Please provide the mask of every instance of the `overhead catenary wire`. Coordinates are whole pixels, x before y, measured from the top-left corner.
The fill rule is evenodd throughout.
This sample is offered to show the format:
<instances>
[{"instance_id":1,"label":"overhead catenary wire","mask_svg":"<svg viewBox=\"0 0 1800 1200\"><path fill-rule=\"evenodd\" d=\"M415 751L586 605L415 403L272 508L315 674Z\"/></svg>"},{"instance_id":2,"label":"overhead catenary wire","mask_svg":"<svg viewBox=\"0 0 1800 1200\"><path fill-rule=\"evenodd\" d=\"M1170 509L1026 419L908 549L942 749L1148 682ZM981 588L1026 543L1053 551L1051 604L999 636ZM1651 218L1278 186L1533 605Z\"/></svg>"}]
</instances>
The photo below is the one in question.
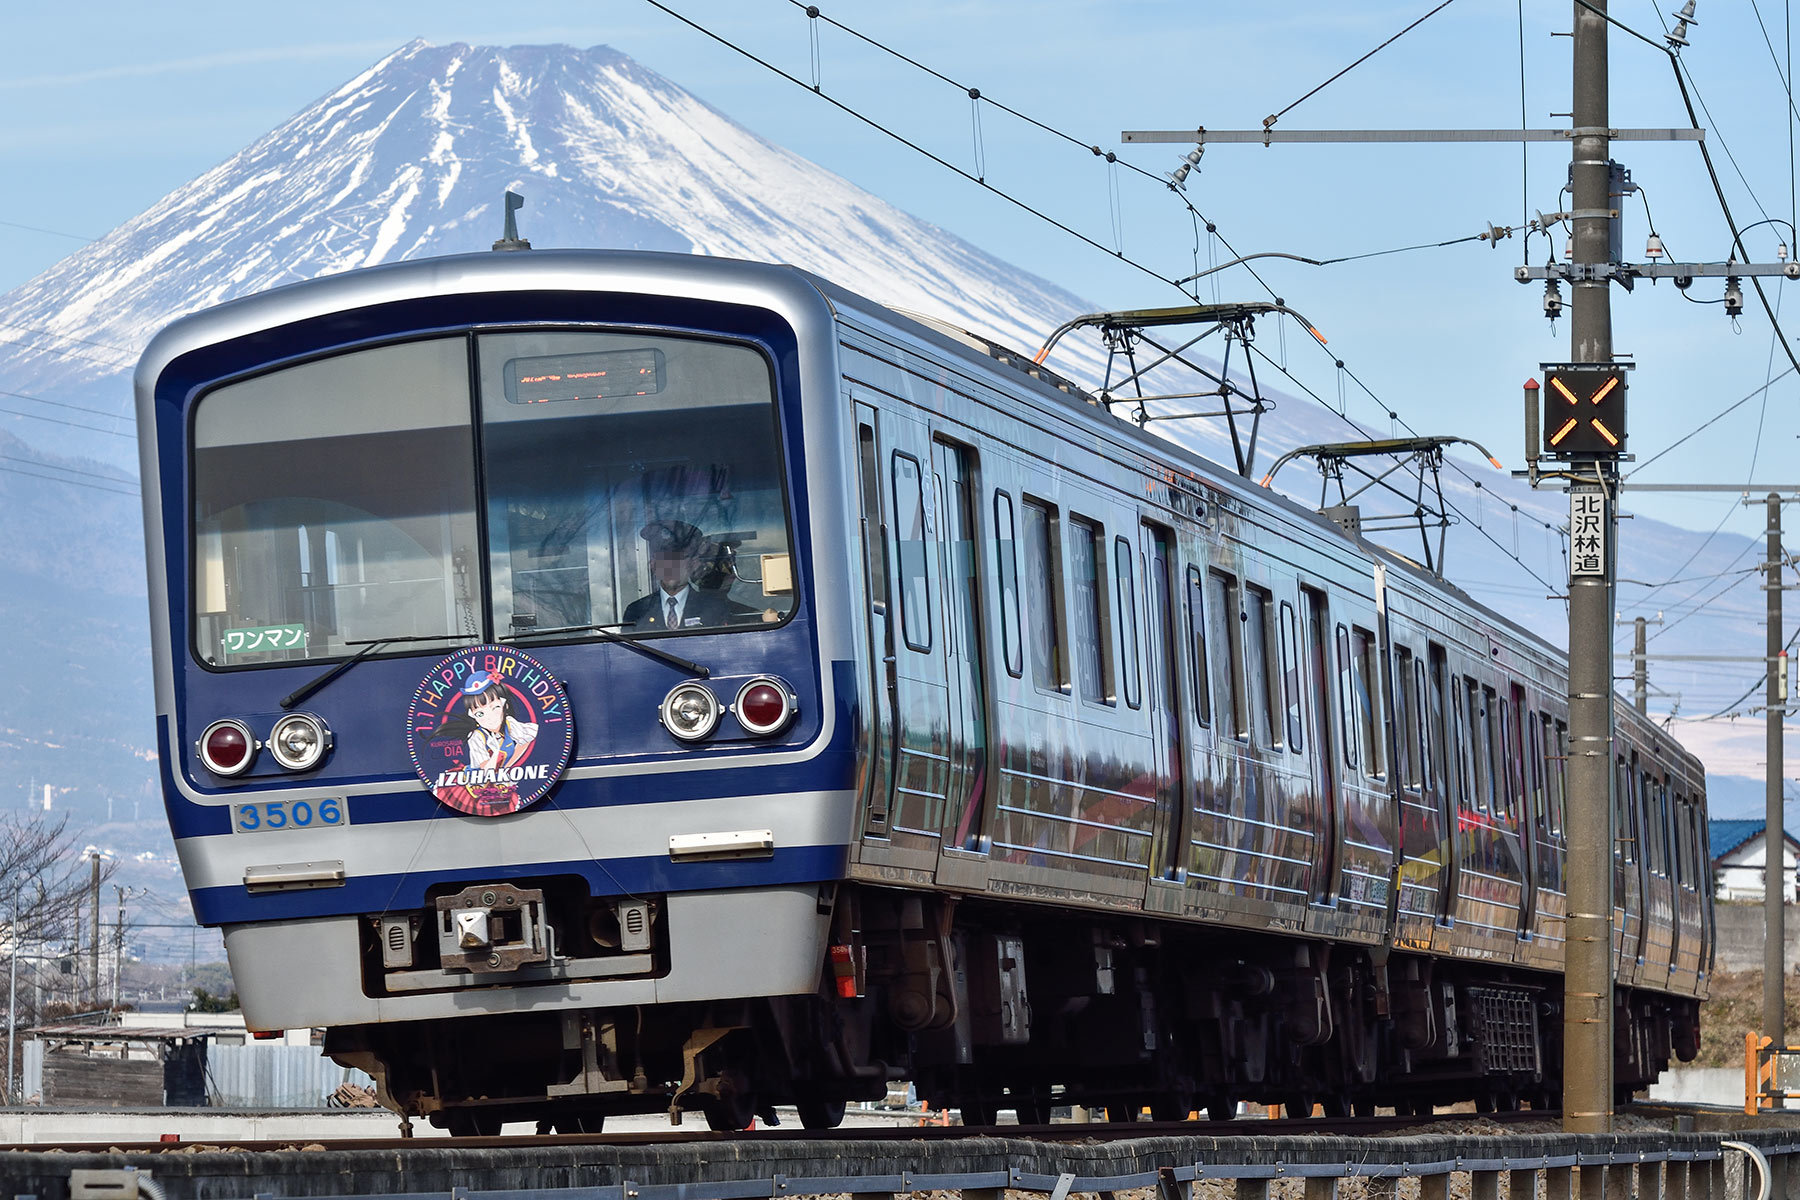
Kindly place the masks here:
<instances>
[{"instance_id":1,"label":"overhead catenary wire","mask_svg":"<svg viewBox=\"0 0 1800 1200\"><path fill-rule=\"evenodd\" d=\"M1263 124L1265 128L1271 127L1283 116L1359 66L1448 6L1454 0L1443 0L1432 9L1335 74L1277 112L1264 119Z\"/></svg>"},{"instance_id":2,"label":"overhead catenary wire","mask_svg":"<svg viewBox=\"0 0 1800 1200\"><path fill-rule=\"evenodd\" d=\"M1146 264L1138 262L1116 249L1110 248L987 181L952 163L906 136L857 110L847 103L816 88L721 34L680 13L658 0L646 0L654 7L728 49L798 86L813 92L839 110L959 176L1070 235L1079 241L1160 281L1178 287L1177 282ZM993 100L988 96L916 60L824 15L816 5L802 4L795 0L789 0L793 5L805 13L811 21L824 21L879 50L907 63L941 81L972 94L971 99L979 99L1073 145L1083 148L1093 155L1105 157L1109 164L1117 164L1144 177L1154 179L1178 199L1197 222L1205 225L1208 234L1215 237L1236 258L1244 257L1230 241L1217 231L1217 225L1205 217L1180 188L1161 176L1155 175L1121 159L1114 153L1103 151L1096 145L1085 142L1034 118ZM1382 253L1395 253L1479 240L1480 234L1444 242L1405 247L1391 251L1371 252L1329 261L1349 261ZM1383 402L1358 377L1357 384L1389 414L1391 420L1399 421L1411 431L1411 425L1400 419L1397 410ZM1272 286L1253 267L1246 265L1245 269L1271 297L1279 298ZM1541 584L1551 586L1519 559L1507 552L1529 574ZM1479 487L1478 483L1451 460L1451 468ZM1505 548L1482 528L1481 533L1505 553ZM1450 0L1443 0L1427 17L1447 6ZM1323 403L1312 389L1300 385L1309 395ZM1367 431L1351 422L1360 436L1368 437ZM1292 373L1278 366L1284 375L1294 380Z\"/></svg>"}]
</instances>

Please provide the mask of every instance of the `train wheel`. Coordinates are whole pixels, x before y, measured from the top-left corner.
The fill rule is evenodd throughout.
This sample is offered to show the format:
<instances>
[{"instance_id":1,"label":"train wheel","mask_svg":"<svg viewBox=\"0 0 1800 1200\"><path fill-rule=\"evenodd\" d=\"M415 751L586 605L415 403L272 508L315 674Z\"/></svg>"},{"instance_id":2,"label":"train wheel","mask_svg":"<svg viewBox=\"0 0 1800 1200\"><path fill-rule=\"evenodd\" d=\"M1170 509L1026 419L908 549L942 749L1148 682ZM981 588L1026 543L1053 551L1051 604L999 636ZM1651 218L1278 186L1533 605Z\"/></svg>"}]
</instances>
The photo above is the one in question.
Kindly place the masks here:
<instances>
[{"instance_id":1,"label":"train wheel","mask_svg":"<svg viewBox=\"0 0 1800 1200\"><path fill-rule=\"evenodd\" d=\"M1333 1093L1324 1097L1320 1103L1324 1116L1335 1119L1342 1119L1351 1115L1351 1102L1347 1096L1341 1093Z\"/></svg>"},{"instance_id":2,"label":"train wheel","mask_svg":"<svg viewBox=\"0 0 1800 1200\"><path fill-rule=\"evenodd\" d=\"M1105 1105L1106 1118L1109 1123L1128 1123L1137 1121L1140 1107L1134 1103L1116 1102Z\"/></svg>"},{"instance_id":3,"label":"train wheel","mask_svg":"<svg viewBox=\"0 0 1800 1200\"><path fill-rule=\"evenodd\" d=\"M1185 1122L1196 1107L1193 1097L1186 1092L1165 1092L1153 1095L1150 1106L1152 1119L1158 1122Z\"/></svg>"},{"instance_id":4,"label":"train wheel","mask_svg":"<svg viewBox=\"0 0 1800 1200\"><path fill-rule=\"evenodd\" d=\"M1311 1117L1314 1105L1313 1098L1303 1095L1289 1097L1283 1101L1284 1114L1289 1119L1307 1119Z\"/></svg>"},{"instance_id":5,"label":"train wheel","mask_svg":"<svg viewBox=\"0 0 1800 1200\"><path fill-rule=\"evenodd\" d=\"M457 1109L446 1112L444 1127L452 1137L488 1137L500 1135L502 1124L500 1116L496 1113Z\"/></svg>"},{"instance_id":6,"label":"train wheel","mask_svg":"<svg viewBox=\"0 0 1800 1200\"><path fill-rule=\"evenodd\" d=\"M1019 1124L1025 1126L1049 1125L1052 1105L1048 1099L1035 1097L1017 1098L1014 1107Z\"/></svg>"},{"instance_id":7,"label":"train wheel","mask_svg":"<svg viewBox=\"0 0 1800 1200\"><path fill-rule=\"evenodd\" d=\"M988 1101L974 1097L967 1097L960 1102L959 1109L962 1124L966 1127L991 1127L997 1123L997 1106Z\"/></svg>"},{"instance_id":8,"label":"train wheel","mask_svg":"<svg viewBox=\"0 0 1800 1200\"><path fill-rule=\"evenodd\" d=\"M597 1134L603 1132L605 1114L593 1113L558 1115L550 1121L555 1132L562 1135Z\"/></svg>"},{"instance_id":9,"label":"train wheel","mask_svg":"<svg viewBox=\"0 0 1800 1200\"><path fill-rule=\"evenodd\" d=\"M843 1122L847 1103L841 1098L833 1100L817 1097L808 1097L796 1100L795 1106L803 1128L810 1130L836 1128Z\"/></svg>"},{"instance_id":10,"label":"train wheel","mask_svg":"<svg viewBox=\"0 0 1800 1200\"><path fill-rule=\"evenodd\" d=\"M704 1104L704 1112L710 1129L722 1132L735 1132L747 1129L755 1119L757 1109L756 1098L746 1078L734 1071L726 1071L719 1076L718 1091Z\"/></svg>"},{"instance_id":11,"label":"train wheel","mask_svg":"<svg viewBox=\"0 0 1800 1200\"><path fill-rule=\"evenodd\" d=\"M1204 1106L1210 1119L1216 1121L1235 1120L1237 1113L1237 1101L1228 1094L1218 1094L1207 1097Z\"/></svg>"},{"instance_id":12,"label":"train wheel","mask_svg":"<svg viewBox=\"0 0 1800 1200\"><path fill-rule=\"evenodd\" d=\"M1376 1115L1376 1104L1373 1099L1363 1098L1357 1098L1352 1101L1351 1106L1352 1115L1360 1118L1365 1117L1372 1117Z\"/></svg>"}]
</instances>

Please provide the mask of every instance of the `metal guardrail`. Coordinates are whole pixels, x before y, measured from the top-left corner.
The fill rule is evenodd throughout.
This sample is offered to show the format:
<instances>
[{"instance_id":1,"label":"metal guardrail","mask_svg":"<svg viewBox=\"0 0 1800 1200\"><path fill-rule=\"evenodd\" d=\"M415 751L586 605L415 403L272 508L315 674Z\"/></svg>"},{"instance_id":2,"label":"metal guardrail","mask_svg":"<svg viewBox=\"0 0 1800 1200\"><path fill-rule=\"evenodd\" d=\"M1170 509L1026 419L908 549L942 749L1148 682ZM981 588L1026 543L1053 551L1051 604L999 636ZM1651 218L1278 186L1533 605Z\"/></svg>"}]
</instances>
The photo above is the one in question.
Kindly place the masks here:
<instances>
[{"instance_id":1,"label":"metal guardrail","mask_svg":"<svg viewBox=\"0 0 1800 1200\"><path fill-rule=\"evenodd\" d=\"M661 1147L463 1148L407 1151L421 1156L409 1169L393 1153L352 1150L310 1155L318 1173L309 1175L291 1150L138 1157L139 1166L62 1168L68 1191L40 1186L36 1200L276 1200L280 1197L353 1200L342 1184L354 1178L388 1200L758 1200L835 1195L884 1200L931 1192L956 1193L964 1200L1000 1200L1008 1190L1056 1199L1148 1189L1157 1200L1189 1200L1206 1181L1230 1181L1236 1200L1267 1200L1280 1181L1298 1181L1302 1200L1334 1200L1343 1181L1357 1179L1367 1200L1397 1200L1404 1180L1417 1179L1417 1200L1449 1200L1456 1177L1466 1177L1468 1200L1499 1200L1505 1175L1507 1196L1575 1200L1582 1172L1602 1171L1606 1200L1765 1200L1789 1197L1790 1162L1800 1151L1800 1129L1741 1134L1571 1135L1552 1134L1468 1137L1158 1137L1081 1147L988 1138L939 1143L713 1142ZM760 1169L786 1160L809 1169L804 1174ZM236 1160L216 1173L200 1160L212 1157ZM570 1173L578 1174L612 1176L582 1187ZM1065 1158L1075 1170L1046 1171L1044 1165ZM266 1173L247 1160L265 1155L272 1160ZM568 1180L566 1187L521 1183L545 1179ZM428 1178L450 1186L413 1191ZM365 1154L378 1155L365 1169L351 1161ZM931 1169L933 1158L965 1169ZM1136 1169L1102 1173L1108 1162ZM869 1173L843 1171L861 1161ZM897 1166L908 1157L925 1169Z\"/></svg>"}]
</instances>

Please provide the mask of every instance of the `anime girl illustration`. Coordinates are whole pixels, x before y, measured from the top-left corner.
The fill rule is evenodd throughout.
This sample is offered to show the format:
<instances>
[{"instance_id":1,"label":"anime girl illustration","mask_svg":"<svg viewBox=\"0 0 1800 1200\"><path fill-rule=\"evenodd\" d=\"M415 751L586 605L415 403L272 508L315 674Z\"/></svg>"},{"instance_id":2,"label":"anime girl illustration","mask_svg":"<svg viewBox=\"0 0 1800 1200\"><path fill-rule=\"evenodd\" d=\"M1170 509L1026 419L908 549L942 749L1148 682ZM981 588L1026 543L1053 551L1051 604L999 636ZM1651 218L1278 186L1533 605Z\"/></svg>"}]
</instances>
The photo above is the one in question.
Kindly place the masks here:
<instances>
[{"instance_id":1,"label":"anime girl illustration","mask_svg":"<svg viewBox=\"0 0 1800 1200\"><path fill-rule=\"evenodd\" d=\"M514 715L513 700L506 685L487 671L472 671L461 687L463 713L449 717L433 736L434 744L458 738L466 740L467 758L465 770L472 772L509 768L522 762L530 753L538 735L539 724L521 721ZM453 806L478 815L494 815L515 811L520 807L518 783L504 780L455 785L467 794L466 801Z\"/></svg>"}]
</instances>

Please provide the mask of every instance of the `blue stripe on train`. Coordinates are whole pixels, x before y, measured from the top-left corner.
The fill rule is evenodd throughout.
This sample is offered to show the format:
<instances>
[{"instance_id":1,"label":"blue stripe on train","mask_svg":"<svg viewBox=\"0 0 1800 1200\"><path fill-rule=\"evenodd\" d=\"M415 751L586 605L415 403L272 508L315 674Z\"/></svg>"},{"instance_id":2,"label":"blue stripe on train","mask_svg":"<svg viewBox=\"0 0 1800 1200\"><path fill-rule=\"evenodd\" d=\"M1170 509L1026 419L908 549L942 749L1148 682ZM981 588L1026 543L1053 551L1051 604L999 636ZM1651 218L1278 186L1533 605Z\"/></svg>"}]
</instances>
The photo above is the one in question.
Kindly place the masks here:
<instances>
[{"instance_id":1,"label":"blue stripe on train","mask_svg":"<svg viewBox=\"0 0 1800 1200\"><path fill-rule=\"evenodd\" d=\"M419 909L426 905L425 889L442 885L580 876L595 896L630 895L747 887L771 887L841 879L847 864L847 845L778 848L770 859L677 863L662 855L602 860L576 860L352 877L341 887L252 895L240 886L219 886L191 892L197 922L207 926Z\"/></svg>"}]
</instances>

